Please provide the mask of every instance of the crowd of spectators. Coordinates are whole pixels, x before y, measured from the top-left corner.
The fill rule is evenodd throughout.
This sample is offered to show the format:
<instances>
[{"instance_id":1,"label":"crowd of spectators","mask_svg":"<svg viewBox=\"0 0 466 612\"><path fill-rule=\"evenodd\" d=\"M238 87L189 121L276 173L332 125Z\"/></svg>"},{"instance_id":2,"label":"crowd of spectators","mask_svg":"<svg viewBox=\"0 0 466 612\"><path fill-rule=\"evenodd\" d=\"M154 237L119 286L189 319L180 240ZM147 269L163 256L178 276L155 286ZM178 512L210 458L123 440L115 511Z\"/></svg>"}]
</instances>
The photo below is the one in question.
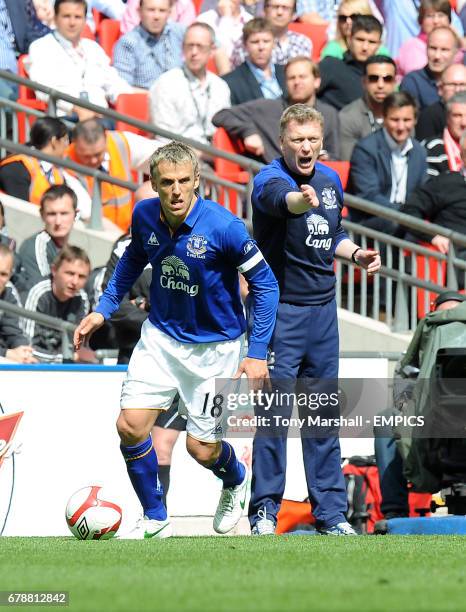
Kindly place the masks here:
<instances>
[{"instance_id":1,"label":"crowd of spectators","mask_svg":"<svg viewBox=\"0 0 466 612\"><path fill-rule=\"evenodd\" d=\"M465 183L466 75L463 41L466 1L416 0L409 2L389 0L211 0L51 0L0 0L0 68L17 74L20 55L30 79L106 109L114 105L121 94L146 94L151 122L159 128L211 145L216 128L223 127L248 156L266 163L280 155L279 118L284 109L297 102L313 106L324 115L325 127L321 161L343 160L350 164L348 192L379 204L462 231ZM92 275L87 255L67 243L75 219L89 220L95 187L93 177L73 172L34 157L33 150L73 161L128 182L147 173L149 156L167 139L151 139L132 132L116 130L114 122L76 104L59 101L57 117L37 118L28 135L32 155L12 154L0 160L0 191L37 205L45 228L23 242L18 254L0 213L0 298L37 308L46 303L47 312L74 321L91 306L106 269ZM26 363L36 360L54 360L60 353L60 334L49 334L3 315L0 319L0 355ZM127 233L136 196L129 189L101 182L102 215ZM119 19L120 34L110 58L99 43L99 19ZM352 220L392 234L395 229L392 222L354 212ZM18 88L14 82L0 78L0 97L18 99ZM311 28L327 27L327 42L320 48ZM448 252L449 240L437 235L429 241L442 252ZM36 91L38 100L47 100L46 94ZM426 240L426 236L412 235L411 239Z\"/></svg>"}]
</instances>

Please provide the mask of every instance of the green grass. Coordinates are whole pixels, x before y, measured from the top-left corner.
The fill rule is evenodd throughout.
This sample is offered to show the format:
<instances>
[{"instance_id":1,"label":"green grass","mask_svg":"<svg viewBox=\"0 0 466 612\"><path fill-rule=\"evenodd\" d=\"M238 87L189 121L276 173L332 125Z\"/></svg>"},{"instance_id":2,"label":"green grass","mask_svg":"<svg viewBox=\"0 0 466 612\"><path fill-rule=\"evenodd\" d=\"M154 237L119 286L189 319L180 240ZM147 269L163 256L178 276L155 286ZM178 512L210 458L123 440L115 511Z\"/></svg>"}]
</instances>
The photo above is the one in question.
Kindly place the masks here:
<instances>
[{"instance_id":1,"label":"green grass","mask_svg":"<svg viewBox=\"0 0 466 612\"><path fill-rule=\"evenodd\" d=\"M465 610L466 538L458 536L405 537L399 536L364 537L356 538L280 536L272 538L233 537L225 538L174 538L161 541L79 541L67 538L0 538L0 590L68 590L70 595L70 611L137 611L148 610L217 611L330 611L337 610L378 611ZM58 608L42 607L45 611Z\"/></svg>"}]
</instances>

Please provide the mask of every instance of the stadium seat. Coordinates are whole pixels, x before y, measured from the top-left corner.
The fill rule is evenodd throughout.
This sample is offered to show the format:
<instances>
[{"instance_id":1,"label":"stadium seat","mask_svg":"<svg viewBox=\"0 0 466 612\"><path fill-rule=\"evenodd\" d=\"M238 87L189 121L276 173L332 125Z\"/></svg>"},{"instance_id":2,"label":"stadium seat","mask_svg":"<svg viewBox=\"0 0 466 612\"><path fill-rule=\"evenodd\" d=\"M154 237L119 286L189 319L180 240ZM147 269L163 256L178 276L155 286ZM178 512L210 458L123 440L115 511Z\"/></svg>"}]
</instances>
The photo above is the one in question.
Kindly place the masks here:
<instances>
[{"instance_id":1,"label":"stadium seat","mask_svg":"<svg viewBox=\"0 0 466 612\"><path fill-rule=\"evenodd\" d=\"M236 183L247 184L249 179L249 173L245 171L236 163L222 158L217 157L213 159L215 172L219 177ZM218 128L215 132L213 138L213 146L224 151L236 154L244 154L244 147L241 141L231 139L225 128ZM228 188L229 204L229 208L234 214L238 214L242 207L242 203L238 201L238 196L236 191ZM220 188L217 199L220 204L226 205L225 188Z\"/></svg>"},{"instance_id":2,"label":"stadium seat","mask_svg":"<svg viewBox=\"0 0 466 612\"><path fill-rule=\"evenodd\" d=\"M106 16L95 8L92 8L93 19L94 21L96 31L98 31L100 25L103 20L106 19Z\"/></svg>"},{"instance_id":3,"label":"stadium seat","mask_svg":"<svg viewBox=\"0 0 466 612\"><path fill-rule=\"evenodd\" d=\"M99 43L112 61L113 61L113 49L115 44L121 36L120 21L112 19L102 19L98 28L97 32Z\"/></svg>"},{"instance_id":4,"label":"stadium seat","mask_svg":"<svg viewBox=\"0 0 466 612\"><path fill-rule=\"evenodd\" d=\"M418 254L416 257L416 276L420 279L429 281L435 284L445 286L446 280L446 261L439 262L437 258ZM437 293L431 292L418 288L417 291L417 314L419 319L423 318L430 310L430 303L437 297ZM438 249L430 243L421 242L420 245L434 252L438 252ZM428 293L427 300L427 308L426 305L426 293ZM410 255L409 251L405 252Z\"/></svg>"},{"instance_id":5,"label":"stadium seat","mask_svg":"<svg viewBox=\"0 0 466 612\"><path fill-rule=\"evenodd\" d=\"M322 51L327 41L327 30L328 26L324 24L322 25L297 22L293 22L288 25L289 30L305 35L311 40L313 44L312 57L313 61L318 62Z\"/></svg>"},{"instance_id":6,"label":"stadium seat","mask_svg":"<svg viewBox=\"0 0 466 612\"><path fill-rule=\"evenodd\" d=\"M46 111L47 107L47 103L39 100L36 97L35 91L25 85L19 84L19 90L18 103L33 109ZM32 115L27 115L27 113L18 111L17 115L18 125L18 138L19 142L24 144L27 139L26 120L29 124L30 128L34 122L36 117ZM18 57L18 75L28 79L28 74L25 67L28 56L24 54Z\"/></svg>"},{"instance_id":7,"label":"stadium seat","mask_svg":"<svg viewBox=\"0 0 466 612\"><path fill-rule=\"evenodd\" d=\"M196 15L199 15L201 7L203 0L193 0L194 8L195 6Z\"/></svg>"},{"instance_id":8,"label":"stadium seat","mask_svg":"<svg viewBox=\"0 0 466 612\"><path fill-rule=\"evenodd\" d=\"M207 63L206 68L209 71L217 75L218 75L218 71L214 56L212 55L211 55Z\"/></svg>"},{"instance_id":9,"label":"stadium seat","mask_svg":"<svg viewBox=\"0 0 466 612\"><path fill-rule=\"evenodd\" d=\"M349 176L350 168L350 161L324 161L323 164L331 168L336 171L340 178L342 184L343 190L346 190L347 185Z\"/></svg>"},{"instance_id":10,"label":"stadium seat","mask_svg":"<svg viewBox=\"0 0 466 612\"><path fill-rule=\"evenodd\" d=\"M86 23L82 32L81 37L84 38L88 39L96 41L95 40L95 36L88 24Z\"/></svg>"},{"instance_id":11,"label":"stadium seat","mask_svg":"<svg viewBox=\"0 0 466 612\"><path fill-rule=\"evenodd\" d=\"M140 120L145 122L149 122L149 97L148 93L139 92L139 93L120 94L117 99L115 110L120 113ZM140 135L147 136L147 132L143 130L122 121L116 121L116 130L125 131L129 131Z\"/></svg>"}]
</instances>

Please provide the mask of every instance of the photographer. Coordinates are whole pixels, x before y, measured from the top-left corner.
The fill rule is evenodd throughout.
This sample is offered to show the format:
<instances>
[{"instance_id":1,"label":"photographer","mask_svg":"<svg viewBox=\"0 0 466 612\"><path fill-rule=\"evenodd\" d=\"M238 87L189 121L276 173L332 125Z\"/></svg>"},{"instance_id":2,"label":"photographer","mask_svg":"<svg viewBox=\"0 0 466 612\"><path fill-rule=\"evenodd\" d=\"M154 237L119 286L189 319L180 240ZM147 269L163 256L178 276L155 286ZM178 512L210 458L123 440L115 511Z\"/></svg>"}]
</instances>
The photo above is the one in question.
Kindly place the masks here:
<instances>
[{"instance_id":1,"label":"photographer","mask_svg":"<svg viewBox=\"0 0 466 612\"><path fill-rule=\"evenodd\" d=\"M421 320L406 352L397 367L396 372L394 398L395 407L412 399L414 391L418 378L426 378L424 369L435 362L438 347L434 342L438 328L446 328L446 323L458 321L462 323L466 322L466 305L458 308L466 299L466 295L453 291L445 291L438 296L434 302L432 312ZM394 433L390 426L374 428L375 438L375 452L380 482L382 497L381 509L385 519L399 518L409 516L408 492L408 482L404 474L406 470L406 465L400 452ZM455 313L441 314L445 311L455 309Z\"/></svg>"}]
</instances>

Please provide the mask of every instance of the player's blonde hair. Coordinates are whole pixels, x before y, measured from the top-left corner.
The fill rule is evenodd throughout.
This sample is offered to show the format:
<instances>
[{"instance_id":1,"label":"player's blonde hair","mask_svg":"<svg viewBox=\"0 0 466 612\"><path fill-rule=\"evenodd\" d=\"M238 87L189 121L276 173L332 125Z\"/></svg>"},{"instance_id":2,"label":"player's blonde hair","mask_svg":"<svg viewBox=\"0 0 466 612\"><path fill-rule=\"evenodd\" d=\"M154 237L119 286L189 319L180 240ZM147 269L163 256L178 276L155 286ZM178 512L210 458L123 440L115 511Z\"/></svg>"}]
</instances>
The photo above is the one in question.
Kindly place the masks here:
<instances>
[{"instance_id":1,"label":"player's blonde hair","mask_svg":"<svg viewBox=\"0 0 466 612\"><path fill-rule=\"evenodd\" d=\"M280 140L283 140L285 133L290 122L294 121L301 125L305 123L315 123L319 124L323 132L324 126L324 119L322 114L314 108L306 104L299 103L288 107L282 114L280 121Z\"/></svg>"},{"instance_id":2,"label":"player's blonde hair","mask_svg":"<svg viewBox=\"0 0 466 612\"><path fill-rule=\"evenodd\" d=\"M193 169L193 173L195 177L199 175L199 163L198 158L193 148L183 143L176 141L172 141L161 147L154 152L150 159L150 173L151 177L154 177L159 165L162 161L165 161L175 165L187 162L191 163Z\"/></svg>"}]
</instances>

